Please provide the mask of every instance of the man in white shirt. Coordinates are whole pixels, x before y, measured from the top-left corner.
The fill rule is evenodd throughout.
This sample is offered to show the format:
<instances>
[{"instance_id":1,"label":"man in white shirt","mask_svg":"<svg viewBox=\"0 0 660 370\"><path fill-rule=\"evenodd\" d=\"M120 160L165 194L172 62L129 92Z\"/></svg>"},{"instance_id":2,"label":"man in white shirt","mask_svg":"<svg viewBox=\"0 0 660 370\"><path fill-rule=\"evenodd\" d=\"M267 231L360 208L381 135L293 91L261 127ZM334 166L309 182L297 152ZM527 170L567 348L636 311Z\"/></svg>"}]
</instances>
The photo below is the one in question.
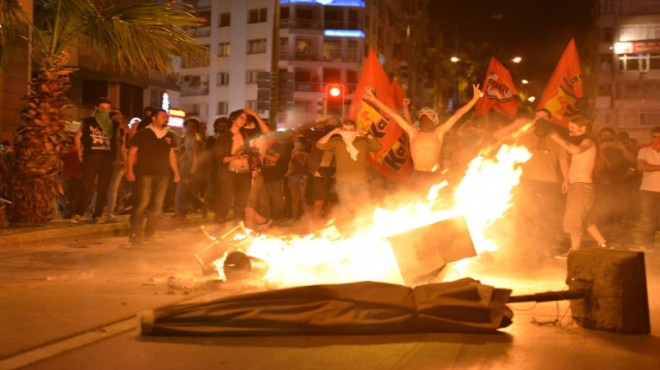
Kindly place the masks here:
<instances>
[{"instance_id":1,"label":"man in white shirt","mask_svg":"<svg viewBox=\"0 0 660 370\"><path fill-rule=\"evenodd\" d=\"M658 219L660 216L660 126L656 126L651 131L652 142L640 149L637 158L637 168L642 174L642 180L640 188L640 206L641 240L640 246L629 249L640 251L653 251L656 231L658 228Z\"/></svg>"}]
</instances>

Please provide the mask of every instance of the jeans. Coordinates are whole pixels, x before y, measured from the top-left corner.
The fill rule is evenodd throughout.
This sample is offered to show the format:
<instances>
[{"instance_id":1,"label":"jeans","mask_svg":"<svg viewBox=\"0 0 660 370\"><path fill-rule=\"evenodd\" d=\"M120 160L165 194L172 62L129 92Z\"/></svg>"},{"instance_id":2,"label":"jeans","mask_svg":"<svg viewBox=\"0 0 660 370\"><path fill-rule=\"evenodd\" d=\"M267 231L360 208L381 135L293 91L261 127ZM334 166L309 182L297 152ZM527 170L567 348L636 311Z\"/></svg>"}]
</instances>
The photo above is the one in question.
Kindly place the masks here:
<instances>
[{"instance_id":1,"label":"jeans","mask_svg":"<svg viewBox=\"0 0 660 370\"><path fill-rule=\"evenodd\" d=\"M105 213L108 215L112 215L117 202L117 198L121 182L123 178L125 170L125 166L122 164L115 164L114 166L112 175L108 191L107 199L107 203Z\"/></svg>"},{"instance_id":2,"label":"jeans","mask_svg":"<svg viewBox=\"0 0 660 370\"><path fill-rule=\"evenodd\" d=\"M113 170L112 163L113 163L111 153L106 154L108 155L92 154L84 158L82 166L82 177L81 179L82 193L78 200L73 214L84 216L96 190L96 197L92 217L95 218L101 216L106 204L108 191Z\"/></svg>"},{"instance_id":3,"label":"jeans","mask_svg":"<svg viewBox=\"0 0 660 370\"><path fill-rule=\"evenodd\" d=\"M132 212L130 220L131 228L131 237L152 237L155 233L162 210L165 196L169 182L169 176L137 175L137 193L134 199ZM147 222L143 232L145 213L146 213Z\"/></svg>"},{"instance_id":4,"label":"jeans","mask_svg":"<svg viewBox=\"0 0 660 370\"><path fill-rule=\"evenodd\" d=\"M234 219L244 220L245 216L245 209L251 186L251 173L242 174L229 172L219 178L220 188L220 195L218 200L216 209L215 222L220 223L224 223L233 199Z\"/></svg>"},{"instance_id":5,"label":"jeans","mask_svg":"<svg viewBox=\"0 0 660 370\"><path fill-rule=\"evenodd\" d=\"M641 235L641 245L647 248L653 248L654 244L656 231L660 223L659 221L660 215L660 192L657 192L640 190L640 213Z\"/></svg>"},{"instance_id":6,"label":"jeans","mask_svg":"<svg viewBox=\"0 0 660 370\"><path fill-rule=\"evenodd\" d=\"M278 220L282 218L284 214L284 179L276 179L274 180L265 180L259 192L259 213L264 217Z\"/></svg>"},{"instance_id":7,"label":"jeans","mask_svg":"<svg viewBox=\"0 0 660 370\"><path fill-rule=\"evenodd\" d=\"M191 191L192 183L189 178L191 169L192 163L191 161L181 161L179 167L180 177L181 175L181 181L176 185L175 200L175 210L177 214L185 214L191 208L191 204L190 200L191 196Z\"/></svg>"}]
</instances>

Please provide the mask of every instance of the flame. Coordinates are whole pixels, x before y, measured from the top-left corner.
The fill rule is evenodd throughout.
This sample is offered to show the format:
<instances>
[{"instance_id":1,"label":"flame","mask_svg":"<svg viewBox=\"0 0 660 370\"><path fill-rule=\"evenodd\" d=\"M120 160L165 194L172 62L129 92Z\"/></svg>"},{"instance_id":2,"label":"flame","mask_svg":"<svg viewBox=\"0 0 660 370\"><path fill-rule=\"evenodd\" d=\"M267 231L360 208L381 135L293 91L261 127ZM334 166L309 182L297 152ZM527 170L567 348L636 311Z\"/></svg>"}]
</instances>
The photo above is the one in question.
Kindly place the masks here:
<instances>
[{"instance_id":1,"label":"flame","mask_svg":"<svg viewBox=\"0 0 660 370\"><path fill-rule=\"evenodd\" d=\"M511 205L512 189L518 185L521 172L519 165L529 159L531 155L524 147L503 145L494 156L483 153L470 163L467 173L454 192L453 197L441 196L441 191L449 185L445 182L432 186L425 200L400 205L394 209L375 208L373 214L357 221L353 233L346 235L333 226L326 227L318 233L304 236L273 237L264 235L254 237L250 243L243 243L245 235L239 233L231 237L241 242L245 253L268 262L268 270L264 280L270 284L282 286L294 286L316 284L344 283L358 281L379 281L400 284L404 282L391 246L387 237L432 224L459 215L464 215L477 252L494 251L497 247L497 241L486 236L486 231ZM471 260L453 262L453 274L464 277ZM224 279L222 259L215 262L220 279Z\"/></svg>"}]
</instances>

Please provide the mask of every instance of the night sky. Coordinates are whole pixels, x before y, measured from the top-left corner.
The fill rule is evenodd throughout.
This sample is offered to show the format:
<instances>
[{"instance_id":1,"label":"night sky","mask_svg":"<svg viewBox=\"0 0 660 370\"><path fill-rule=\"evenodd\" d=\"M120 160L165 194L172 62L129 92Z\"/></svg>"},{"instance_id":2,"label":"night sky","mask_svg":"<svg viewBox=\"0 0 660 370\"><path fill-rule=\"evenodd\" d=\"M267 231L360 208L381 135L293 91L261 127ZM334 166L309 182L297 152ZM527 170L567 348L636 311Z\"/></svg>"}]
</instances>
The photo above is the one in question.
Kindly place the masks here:
<instances>
[{"instance_id":1,"label":"night sky","mask_svg":"<svg viewBox=\"0 0 660 370\"><path fill-rule=\"evenodd\" d=\"M439 27L446 28L445 47L453 47L454 26L444 23L459 24L459 45L489 43L492 47L505 50L505 54L522 56L524 60L518 67L518 76L512 71L514 78L526 78L537 81L542 80L541 86L545 84L571 37L575 38L582 63L584 74L585 64L595 51L597 46L592 31L594 0L432 0L431 5L431 17L439 22ZM493 20L489 16L501 13L503 19Z\"/></svg>"}]
</instances>

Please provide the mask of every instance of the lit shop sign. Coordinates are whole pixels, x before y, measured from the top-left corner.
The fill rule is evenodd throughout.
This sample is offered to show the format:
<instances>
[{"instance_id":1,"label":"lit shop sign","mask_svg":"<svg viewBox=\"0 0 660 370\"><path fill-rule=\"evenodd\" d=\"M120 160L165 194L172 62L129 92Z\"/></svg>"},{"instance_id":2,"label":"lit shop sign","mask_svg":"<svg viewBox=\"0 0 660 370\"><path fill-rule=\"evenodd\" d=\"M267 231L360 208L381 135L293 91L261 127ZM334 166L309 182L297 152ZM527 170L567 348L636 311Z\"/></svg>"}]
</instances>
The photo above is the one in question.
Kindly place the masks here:
<instances>
[{"instance_id":1,"label":"lit shop sign","mask_svg":"<svg viewBox=\"0 0 660 370\"><path fill-rule=\"evenodd\" d=\"M644 40L646 41L622 42L617 42L614 46L614 50L615 54L633 54L652 53L656 53L660 52L660 40Z\"/></svg>"},{"instance_id":2,"label":"lit shop sign","mask_svg":"<svg viewBox=\"0 0 660 370\"><path fill-rule=\"evenodd\" d=\"M325 30L324 31L324 36L329 37L342 37L361 38L365 38L365 35L363 31L359 30L333 30L327 29Z\"/></svg>"},{"instance_id":3,"label":"lit shop sign","mask_svg":"<svg viewBox=\"0 0 660 370\"><path fill-rule=\"evenodd\" d=\"M360 7L365 8L365 0L280 0L280 4L309 4L314 5L333 6L356 7Z\"/></svg>"},{"instance_id":4,"label":"lit shop sign","mask_svg":"<svg viewBox=\"0 0 660 370\"><path fill-rule=\"evenodd\" d=\"M183 125L184 119L186 114L185 111L177 109L169 109L168 111L169 117L168 126L171 127L183 127Z\"/></svg>"}]
</instances>

